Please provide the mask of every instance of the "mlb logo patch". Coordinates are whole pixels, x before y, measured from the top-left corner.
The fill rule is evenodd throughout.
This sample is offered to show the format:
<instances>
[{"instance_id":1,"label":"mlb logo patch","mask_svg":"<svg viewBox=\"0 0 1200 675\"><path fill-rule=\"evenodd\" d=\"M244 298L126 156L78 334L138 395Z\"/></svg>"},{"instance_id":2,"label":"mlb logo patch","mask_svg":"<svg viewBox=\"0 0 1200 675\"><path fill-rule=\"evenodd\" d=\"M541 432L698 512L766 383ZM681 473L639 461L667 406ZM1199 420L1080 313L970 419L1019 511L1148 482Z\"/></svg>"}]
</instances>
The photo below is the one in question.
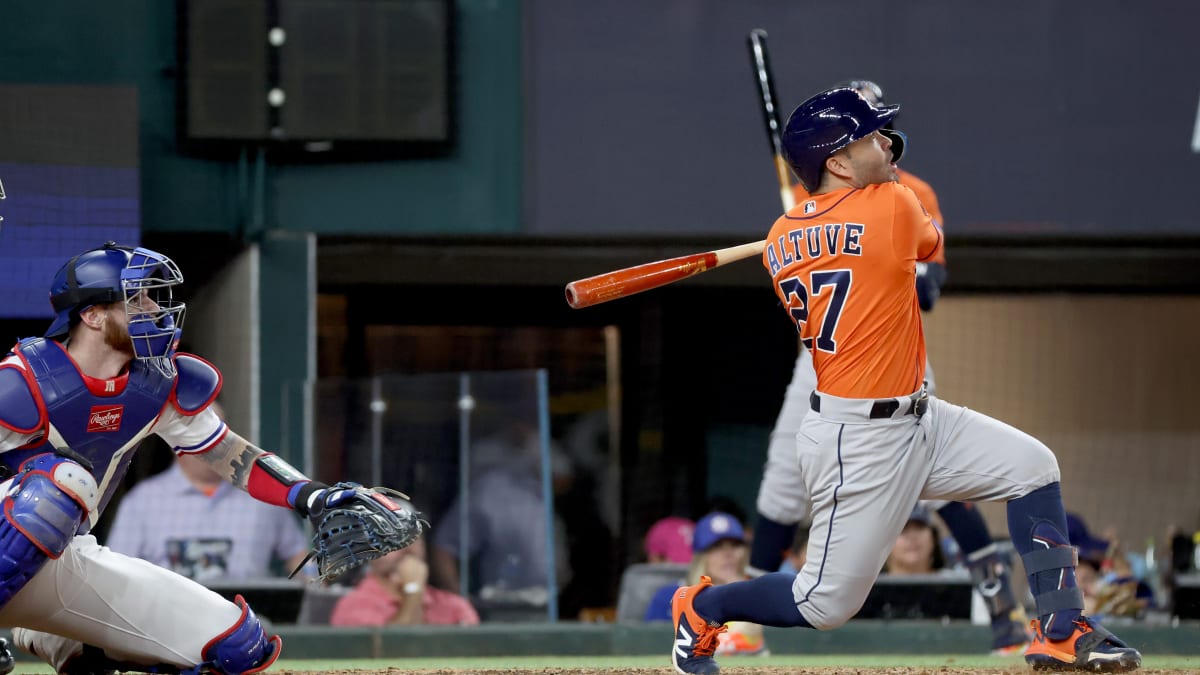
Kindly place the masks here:
<instances>
[{"instance_id":1,"label":"mlb logo patch","mask_svg":"<svg viewBox=\"0 0 1200 675\"><path fill-rule=\"evenodd\" d=\"M804 203L803 214L809 214L815 212L815 201L811 200Z\"/></svg>"},{"instance_id":2,"label":"mlb logo patch","mask_svg":"<svg viewBox=\"0 0 1200 675\"><path fill-rule=\"evenodd\" d=\"M119 430L120 425L123 414L123 405L110 405L108 406L93 406L90 412L86 431L89 433L94 432L114 432Z\"/></svg>"}]
</instances>

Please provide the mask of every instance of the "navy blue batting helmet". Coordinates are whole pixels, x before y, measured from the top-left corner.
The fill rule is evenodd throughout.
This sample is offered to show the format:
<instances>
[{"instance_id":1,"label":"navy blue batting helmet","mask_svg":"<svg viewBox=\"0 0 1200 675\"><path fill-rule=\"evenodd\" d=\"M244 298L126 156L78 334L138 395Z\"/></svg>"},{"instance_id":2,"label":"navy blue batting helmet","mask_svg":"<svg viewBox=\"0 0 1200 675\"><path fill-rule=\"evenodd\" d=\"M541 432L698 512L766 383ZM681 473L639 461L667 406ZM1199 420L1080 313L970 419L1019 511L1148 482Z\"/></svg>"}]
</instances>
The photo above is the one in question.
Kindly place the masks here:
<instances>
[{"instance_id":1,"label":"navy blue batting helmet","mask_svg":"<svg viewBox=\"0 0 1200 675\"><path fill-rule=\"evenodd\" d=\"M148 249L123 246L108 242L101 247L80 253L61 267L56 274L50 288L50 300L56 315L44 336L61 341L79 320L79 314L88 307L123 302L129 319L128 328L136 357L146 360L169 376L174 374L170 358L179 340L185 304L173 299L171 288L183 282L179 268L170 258ZM140 303L130 303L144 292L157 308L147 309Z\"/></svg>"},{"instance_id":2,"label":"navy blue batting helmet","mask_svg":"<svg viewBox=\"0 0 1200 675\"><path fill-rule=\"evenodd\" d=\"M903 151L905 137L900 132L883 128L899 113L899 106L873 106L856 88L840 87L817 94L797 107L789 117L782 139L784 155L799 179L810 192L816 190L819 185L825 162L830 155L852 143L877 131L884 133L892 142L893 160L898 161Z\"/></svg>"}]
</instances>

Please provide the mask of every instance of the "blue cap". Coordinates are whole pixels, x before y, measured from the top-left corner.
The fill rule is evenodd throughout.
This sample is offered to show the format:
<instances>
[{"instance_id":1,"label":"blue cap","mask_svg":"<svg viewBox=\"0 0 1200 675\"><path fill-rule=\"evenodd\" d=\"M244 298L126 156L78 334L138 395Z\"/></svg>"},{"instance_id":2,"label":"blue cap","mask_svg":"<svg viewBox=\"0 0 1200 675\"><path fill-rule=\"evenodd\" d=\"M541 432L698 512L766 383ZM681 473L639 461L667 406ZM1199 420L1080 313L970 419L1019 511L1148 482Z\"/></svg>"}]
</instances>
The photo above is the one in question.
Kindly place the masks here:
<instances>
[{"instance_id":1,"label":"blue cap","mask_svg":"<svg viewBox=\"0 0 1200 675\"><path fill-rule=\"evenodd\" d=\"M1110 542L1092 536L1082 518L1074 513L1067 513L1066 518L1068 530L1067 534L1070 544L1076 547L1079 557L1088 560L1103 560L1107 554Z\"/></svg>"},{"instance_id":2,"label":"blue cap","mask_svg":"<svg viewBox=\"0 0 1200 675\"><path fill-rule=\"evenodd\" d=\"M745 532L740 522L730 514L722 512L711 512L696 523L692 541L692 548L695 553L704 552L722 540L734 540L745 543Z\"/></svg>"},{"instance_id":3,"label":"blue cap","mask_svg":"<svg viewBox=\"0 0 1200 675\"><path fill-rule=\"evenodd\" d=\"M914 507L909 516L908 521L914 521L919 522L929 527L934 527L932 515L926 508L919 504Z\"/></svg>"}]
</instances>

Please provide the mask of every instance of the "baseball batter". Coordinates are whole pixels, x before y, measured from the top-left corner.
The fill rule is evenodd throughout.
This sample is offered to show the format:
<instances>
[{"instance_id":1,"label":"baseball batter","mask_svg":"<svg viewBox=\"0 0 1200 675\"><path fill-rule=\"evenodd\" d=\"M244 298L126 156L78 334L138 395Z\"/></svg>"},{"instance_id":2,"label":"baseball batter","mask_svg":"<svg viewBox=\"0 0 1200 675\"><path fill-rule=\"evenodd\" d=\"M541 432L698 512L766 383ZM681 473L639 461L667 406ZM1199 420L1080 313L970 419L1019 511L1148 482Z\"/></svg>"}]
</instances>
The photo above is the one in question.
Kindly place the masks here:
<instances>
[{"instance_id":1,"label":"baseball batter","mask_svg":"<svg viewBox=\"0 0 1200 675\"><path fill-rule=\"evenodd\" d=\"M151 563L110 551L89 534L129 466L132 452L149 433L159 434L176 452L194 454L255 498L314 517L334 510L346 491L309 480L274 454L259 449L230 430L210 407L219 392L222 377L215 367L192 354L176 353L185 306L170 296L183 277L174 262L158 252L109 243L71 258L56 274L49 292L56 316L44 337L21 339L0 363L0 492L5 497L0 536L0 626L12 627L15 645L47 661L58 673L110 673L118 671L243 674L263 671L280 656L281 640L265 634L260 621L240 596L233 603L201 585Z\"/></svg>"},{"instance_id":2,"label":"baseball batter","mask_svg":"<svg viewBox=\"0 0 1200 675\"><path fill-rule=\"evenodd\" d=\"M809 397L817 384L810 351L800 348L792 377L770 438L768 454L757 498L757 519L750 560L751 568L758 574L777 570L796 533L797 525L809 516L809 500L797 462L795 438L809 409ZM997 549L981 513L970 504L942 501L924 501L924 507L939 514L958 544L976 587L988 610L992 629L991 650L997 654L1015 653L1027 645L1027 617L1012 588L1010 560ZM921 310L930 311L938 298L946 275L944 248L940 248L927 263L917 263L916 289ZM938 227L945 224L936 194L927 182L897 167L897 181L912 190ZM882 88L873 81L857 79L838 85L854 89L873 105L881 106L884 102ZM804 203L812 197L801 183L793 187L796 204ZM931 394L935 393L934 373L926 361L925 388ZM893 121L885 125L892 130Z\"/></svg>"},{"instance_id":3,"label":"baseball batter","mask_svg":"<svg viewBox=\"0 0 1200 675\"><path fill-rule=\"evenodd\" d=\"M808 99L790 115L782 141L789 164L813 196L783 215L770 230L763 258L778 296L813 359L818 384L796 438L799 467L813 506L806 564L798 574L772 573L744 582L715 586L708 579L679 589L673 599L674 637L671 655L677 673L719 673L713 654L725 622L735 620L827 630L842 625L859 610L914 504L921 499L1007 502L1010 536L1023 561L1035 601L1034 638L1024 656L1036 668L1125 671L1140 667L1141 655L1082 613L1083 600L1074 578L1075 553L1068 541L1057 460L1039 440L985 415L938 399L925 390L925 344L915 283L916 264L934 259L942 245L941 233L911 190L895 181L902 137L884 126L898 113L898 106L876 107L852 88L834 88Z\"/></svg>"}]
</instances>

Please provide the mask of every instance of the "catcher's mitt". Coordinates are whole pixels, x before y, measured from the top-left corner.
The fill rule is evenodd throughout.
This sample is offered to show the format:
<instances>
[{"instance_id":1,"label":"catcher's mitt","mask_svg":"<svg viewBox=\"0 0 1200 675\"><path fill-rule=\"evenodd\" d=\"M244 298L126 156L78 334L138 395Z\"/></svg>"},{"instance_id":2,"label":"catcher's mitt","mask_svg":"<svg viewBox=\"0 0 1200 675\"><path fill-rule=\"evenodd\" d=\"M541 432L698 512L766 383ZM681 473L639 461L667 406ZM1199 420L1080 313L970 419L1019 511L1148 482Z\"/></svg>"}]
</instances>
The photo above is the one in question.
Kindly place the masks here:
<instances>
[{"instance_id":1,"label":"catcher's mitt","mask_svg":"<svg viewBox=\"0 0 1200 675\"><path fill-rule=\"evenodd\" d=\"M310 508L308 516L314 527L314 548L293 574L315 557L318 568L318 579L324 582L332 581L350 570L390 552L404 548L413 543L429 525L404 494L387 488L367 488L359 484L344 482L328 487Z\"/></svg>"}]
</instances>

